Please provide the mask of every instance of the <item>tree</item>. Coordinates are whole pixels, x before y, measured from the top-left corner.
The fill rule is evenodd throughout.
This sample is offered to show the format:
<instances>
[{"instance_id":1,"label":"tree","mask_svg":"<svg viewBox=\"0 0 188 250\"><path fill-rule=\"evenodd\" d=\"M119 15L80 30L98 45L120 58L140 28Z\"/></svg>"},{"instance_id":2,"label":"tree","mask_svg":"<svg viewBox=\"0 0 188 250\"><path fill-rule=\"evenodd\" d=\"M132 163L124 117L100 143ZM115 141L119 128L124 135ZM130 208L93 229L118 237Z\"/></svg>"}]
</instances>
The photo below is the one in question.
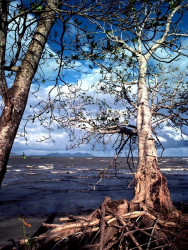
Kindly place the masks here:
<instances>
[{"instance_id":1,"label":"tree","mask_svg":"<svg viewBox=\"0 0 188 250\"><path fill-rule=\"evenodd\" d=\"M36 72L45 45L50 31L54 23L56 14L52 9L56 7L58 3L50 0L47 3L44 7L45 12L42 12L32 39L24 58L22 62L19 62L19 59L21 47L21 41L26 30L28 28L26 22L27 15L30 11L24 11L24 14L20 13L12 17L8 18L10 1L2 1L0 2L1 20L1 25L0 38L1 42L0 55L0 63L1 67L0 76L0 91L3 101L3 108L0 119L0 181L2 182L6 169L6 167L11 149L13 143L25 108L32 80ZM17 52L14 58L13 57L10 65L6 65L5 54L6 53L7 41L8 24L20 18L18 16L24 16L24 22L22 30L18 32L17 48ZM5 70L16 72L14 82L12 86L8 87ZM35 9L41 5L32 8Z\"/></svg>"},{"instance_id":2,"label":"tree","mask_svg":"<svg viewBox=\"0 0 188 250\"><path fill-rule=\"evenodd\" d=\"M122 50L126 50L132 53L131 60L134 58L137 65L138 72L137 91L137 122L136 122L138 138L138 156L139 160L137 172L135 176L135 196L131 203L143 203L148 207L158 209L159 207L169 210L173 208L168 189L166 179L160 172L157 161L157 154L155 144L152 133L152 115L159 116L158 110L164 108L168 109L174 114L174 107L186 105L186 101L178 98L176 92L177 90L175 86L174 91L175 92L167 94L165 90L163 94L168 95L169 99L176 96L176 99L171 102L167 100L166 105L163 105L163 100L152 107L149 102L149 98L148 91L152 91L153 95L156 95L159 84L155 84L153 90L146 81L146 76L152 73L148 67L149 61L152 58L162 63L163 61L169 63L176 59L179 55L183 54L182 50L181 41L177 38L181 37L185 37L188 35L178 30L179 19L186 9L187 5L185 2L159 1L152 4L150 2L138 3L138 6L135 0L131 2L135 2L132 7L132 12L129 17L129 21L120 11L120 14L113 17L119 23L113 25L117 27L117 31L112 27L109 32L107 30L105 26L100 25L100 23L93 20L96 24L106 35L108 39L114 43L118 43ZM172 51L173 55L162 59L155 54L160 47L167 50ZM170 117L171 114L167 117L171 122L176 123L174 116ZM132 43L126 42L127 37L131 37ZM131 23L127 32L126 28L128 21ZM187 126L187 121L182 118L182 122ZM129 99L125 96L126 100L130 103ZM165 83L162 83L162 87L164 87ZM177 85L181 80L177 81Z\"/></svg>"},{"instance_id":3,"label":"tree","mask_svg":"<svg viewBox=\"0 0 188 250\"><path fill-rule=\"evenodd\" d=\"M41 59L46 60L54 56L52 52L45 49L46 41L60 45L62 46L58 54L59 66L59 70L57 75L56 82L58 81L62 66L62 58L64 50L63 45L64 47L63 41L65 33L65 24L71 19L73 15L90 9L95 7L95 2L91 0L90 4L94 3L94 5L88 7L88 3L84 1L75 2L73 6L69 5L69 1L50 0L32 1L21 1L16 7L14 1L7 1L1 0L0 3L0 39L1 43L0 50L0 86L1 104L0 131L0 185L4 177L9 156L17 131L25 109L30 89L31 83L36 83L38 79L34 79L35 74L40 67L41 63ZM59 32L55 31L51 32L55 22L60 28ZM42 81L45 82L45 76L43 76ZM7 35L12 32L12 37ZM28 44L28 40L30 40L29 46Z\"/></svg>"},{"instance_id":4,"label":"tree","mask_svg":"<svg viewBox=\"0 0 188 250\"><path fill-rule=\"evenodd\" d=\"M162 62L171 63L181 55L186 55L185 51L186 47L182 46L180 37L187 37L188 35L181 31L180 21L187 8L187 3L180 1L159 1L155 2L149 1L131 1L132 3L128 18L123 9L114 14L111 14L109 18L105 16L105 23L103 24L93 19L91 21L96 24L98 29L102 30L108 40L112 45L110 49L112 50L111 54L114 60L120 60L124 52L128 51L131 56L129 56L129 65L136 65L137 69L137 100L136 104L137 114L137 119L136 123L138 138L138 159L139 159L137 172L135 176L135 194L134 198L131 202L134 204L144 204L148 207L156 210L160 208L165 209L168 211L173 209L172 203L168 189L166 178L162 175L158 166L155 142L153 137L152 120L152 116L157 118L156 124L159 120L158 117L162 115L162 120L167 119L180 127L187 124L187 120L179 117L184 113L187 102L184 98L180 99L177 93L178 86L183 79L176 80L176 86L171 85L173 92L165 90L165 85L164 80L162 81L163 94L168 96L165 103L163 98L156 104L150 104L149 95L150 90L154 96L160 96L157 92L160 84L156 82L153 86L150 85L153 74L151 70L152 64L149 64L152 58L162 64ZM156 54L160 48L167 52L164 59ZM124 98L128 101L129 105L135 106L128 97L125 90ZM170 114L165 116L163 112L158 111L163 109L168 109ZM175 109L184 106L184 108L179 110L175 116ZM149 81L145 80L148 74L150 77ZM154 72L154 78L157 77L157 73ZM117 53L118 48L122 53ZM117 46L114 50L113 46Z\"/></svg>"},{"instance_id":5,"label":"tree","mask_svg":"<svg viewBox=\"0 0 188 250\"><path fill-rule=\"evenodd\" d=\"M112 134L117 133L131 135L138 134L138 165L137 172L135 176L135 194L134 199L130 202L134 206L145 206L151 209L169 211L173 210L173 206L168 188L166 179L162 174L158 166L157 154L155 142L153 135L155 128L159 126L162 122L166 122L181 129L188 123L185 114L187 102L184 93L186 86L185 73L180 73L177 78L175 75L173 81L169 73L173 75L173 71L177 72L177 68L163 66L166 64L174 62L181 56L186 56L186 52L187 47L182 45L182 38L188 35L181 30L183 27L181 22L187 10L187 1L118 1L117 6L118 12L107 12L105 8L107 3L101 11L103 18L99 16L90 17L91 25L95 26L96 30L88 36L88 29L86 35L89 41L89 50L80 52L80 54L92 61L94 66L100 67L103 78L98 86L98 91L105 92L115 92L114 87L120 87L119 96L127 101L127 107L132 113L136 112L136 130L127 128L128 122L118 125L119 119L113 119L109 122L106 116L116 114L111 111L106 112L107 105L103 100L99 106L102 107L99 114L89 118L89 111L83 111L84 103L89 104L96 103L92 96L88 96L84 99L85 92L79 96L85 100L81 104L77 97L75 102L71 105L72 116L67 119L60 116L59 121L61 127L74 126L78 127L79 122L85 130L90 129L89 134L85 141L88 141L93 133L106 134ZM136 81L137 87L137 101L129 92L129 85L132 86ZM102 32L100 37L94 38L96 33ZM132 67L133 71L130 73L126 69ZM159 49L161 49L164 56L159 54ZM80 112L77 110L80 104ZM81 142L84 141L82 136Z\"/></svg>"}]
</instances>

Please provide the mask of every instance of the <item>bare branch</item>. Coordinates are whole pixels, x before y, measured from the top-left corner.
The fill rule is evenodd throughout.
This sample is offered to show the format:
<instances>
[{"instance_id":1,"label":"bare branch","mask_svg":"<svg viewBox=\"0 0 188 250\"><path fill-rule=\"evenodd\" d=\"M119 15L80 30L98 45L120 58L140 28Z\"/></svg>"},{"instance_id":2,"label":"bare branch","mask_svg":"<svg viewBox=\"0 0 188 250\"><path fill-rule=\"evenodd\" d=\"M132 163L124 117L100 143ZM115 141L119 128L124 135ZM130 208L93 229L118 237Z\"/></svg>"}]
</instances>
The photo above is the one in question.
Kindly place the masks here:
<instances>
[{"instance_id":1,"label":"bare branch","mask_svg":"<svg viewBox=\"0 0 188 250\"><path fill-rule=\"evenodd\" d=\"M182 6L180 5L175 8L173 10L168 16L167 20L166 25L165 31L161 39L157 40L155 43L149 50L145 56L146 59L148 60L150 57L157 49L158 48L161 46L166 39L168 35L170 28L170 24L171 26L172 19L177 11L180 9L181 9Z\"/></svg>"},{"instance_id":2,"label":"bare branch","mask_svg":"<svg viewBox=\"0 0 188 250\"><path fill-rule=\"evenodd\" d=\"M35 10L45 2L43 1L47 1L46 0L42 0L37 4L35 5L31 8L27 10L24 10L19 13L13 17L8 20L8 24L12 23L14 21L18 18L21 17L25 17L27 14L35 12L33 11ZM37 10L37 13L41 13L40 14L44 12L44 10L41 11Z\"/></svg>"}]
</instances>

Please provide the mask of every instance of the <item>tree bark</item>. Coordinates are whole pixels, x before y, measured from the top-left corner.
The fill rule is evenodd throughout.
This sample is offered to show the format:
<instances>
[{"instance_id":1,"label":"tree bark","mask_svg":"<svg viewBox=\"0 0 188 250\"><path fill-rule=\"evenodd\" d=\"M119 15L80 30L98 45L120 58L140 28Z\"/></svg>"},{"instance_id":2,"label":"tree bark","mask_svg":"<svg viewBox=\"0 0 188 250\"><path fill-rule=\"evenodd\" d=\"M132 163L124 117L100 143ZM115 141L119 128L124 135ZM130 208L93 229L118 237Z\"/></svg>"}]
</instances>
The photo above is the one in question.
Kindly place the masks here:
<instances>
[{"instance_id":1,"label":"tree bark","mask_svg":"<svg viewBox=\"0 0 188 250\"><path fill-rule=\"evenodd\" d=\"M0 120L0 186L5 174L8 160L9 156L16 134L26 106L31 83L34 76L37 70L38 65L44 48L50 31L54 23L55 19L55 13L52 9L57 6L58 2L53 0L48 0L45 9L46 11L41 14L39 23L35 32L32 39L27 52L18 72L17 72L13 86L9 89L6 89L6 94L3 95L4 103L4 108L1 115ZM4 82L0 82L1 86ZM4 31L1 29L2 33ZM2 65L1 68L2 71Z\"/></svg>"},{"instance_id":2,"label":"tree bark","mask_svg":"<svg viewBox=\"0 0 188 250\"><path fill-rule=\"evenodd\" d=\"M138 144L138 167L137 172L135 176L135 195L132 201L133 203L137 203L144 202L148 208L157 210L159 209L172 210L173 206L168 189L166 178L162 174L158 166L157 153L155 145L155 141L152 135L152 120L151 111L149 105L148 95L146 81L147 61L144 56L140 56L139 61L139 66L140 70L138 84L138 109L137 122Z\"/></svg>"},{"instance_id":3,"label":"tree bark","mask_svg":"<svg viewBox=\"0 0 188 250\"><path fill-rule=\"evenodd\" d=\"M4 72L5 56L6 47L6 43L7 31L8 25L6 21L7 21L8 9L8 1L6 1L0 0L0 95L1 95L3 100L5 100L6 93L7 87L7 85Z\"/></svg>"}]
</instances>

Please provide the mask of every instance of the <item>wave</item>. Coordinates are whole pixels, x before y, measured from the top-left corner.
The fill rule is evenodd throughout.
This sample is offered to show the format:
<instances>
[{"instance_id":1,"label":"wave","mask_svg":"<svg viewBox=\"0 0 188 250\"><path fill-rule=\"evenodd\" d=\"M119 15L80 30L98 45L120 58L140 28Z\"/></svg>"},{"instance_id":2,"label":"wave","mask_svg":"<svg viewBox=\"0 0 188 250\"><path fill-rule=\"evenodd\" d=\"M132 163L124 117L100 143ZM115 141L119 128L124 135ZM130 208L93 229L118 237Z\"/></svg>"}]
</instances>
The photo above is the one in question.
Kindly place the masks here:
<instances>
[{"instance_id":1,"label":"wave","mask_svg":"<svg viewBox=\"0 0 188 250\"><path fill-rule=\"evenodd\" d=\"M161 168L160 170L165 172L165 171L169 172L174 171L178 171L183 172L184 171L188 171L188 169L184 168L175 169L171 168L173 169L169 168Z\"/></svg>"},{"instance_id":2,"label":"wave","mask_svg":"<svg viewBox=\"0 0 188 250\"><path fill-rule=\"evenodd\" d=\"M51 173L56 174L68 174L77 173L74 171L51 171Z\"/></svg>"},{"instance_id":3,"label":"wave","mask_svg":"<svg viewBox=\"0 0 188 250\"><path fill-rule=\"evenodd\" d=\"M54 168L53 164L46 164L44 165L38 166L38 168L46 170L53 169Z\"/></svg>"}]
</instances>

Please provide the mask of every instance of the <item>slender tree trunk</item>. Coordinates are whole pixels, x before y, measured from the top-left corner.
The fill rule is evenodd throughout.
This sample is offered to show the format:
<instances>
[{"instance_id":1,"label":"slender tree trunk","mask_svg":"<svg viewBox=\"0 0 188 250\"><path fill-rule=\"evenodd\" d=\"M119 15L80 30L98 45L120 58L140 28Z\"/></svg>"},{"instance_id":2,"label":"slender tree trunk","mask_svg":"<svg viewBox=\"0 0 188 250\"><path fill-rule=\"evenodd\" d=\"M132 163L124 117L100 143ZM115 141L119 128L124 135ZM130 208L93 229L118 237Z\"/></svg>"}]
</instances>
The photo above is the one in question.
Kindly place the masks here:
<instances>
[{"instance_id":1,"label":"slender tree trunk","mask_svg":"<svg viewBox=\"0 0 188 250\"><path fill-rule=\"evenodd\" d=\"M3 99L6 94L6 90L7 86L4 71L5 58L6 44L7 30L8 26L6 20L7 20L8 12L8 5L9 5L8 1L6 1L0 0L0 93Z\"/></svg>"},{"instance_id":2,"label":"slender tree trunk","mask_svg":"<svg viewBox=\"0 0 188 250\"><path fill-rule=\"evenodd\" d=\"M4 94L1 92L4 102L4 108L1 115L0 120L0 186L2 181L5 174L8 160L9 156L16 134L26 106L31 83L34 76L36 72L40 59L48 37L48 35L54 23L55 19L55 12L50 9L56 6L54 2L58 1L49 0L46 8L46 12L41 13L40 21L35 32L32 40L29 46L28 50L17 74L13 85L9 90L7 87ZM6 80L3 78L0 83L2 85Z\"/></svg>"},{"instance_id":3,"label":"slender tree trunk","mask_svg":"<svg viewBox=\"0 0 188 250\"><path fill-rule=\"evenodd\" d=\"M171 202L170 194L168 190L166 178L162 174L158 166L157 158L157 154L154 140L152 134L152 128L151 124L152 120L151 111L149 106L148 93L147 91L146 80L147 62L144 57L139 57L139 65L140 71L138 83L138 110L137 121L138 143L138 149L139 153L138 158L138 167L137 172L135 176L135 196L132 202L135 203L145 202L146 206L152 209L162 209L169 210L173 209L172 200Z\"/></svg>"}]
</instances>

